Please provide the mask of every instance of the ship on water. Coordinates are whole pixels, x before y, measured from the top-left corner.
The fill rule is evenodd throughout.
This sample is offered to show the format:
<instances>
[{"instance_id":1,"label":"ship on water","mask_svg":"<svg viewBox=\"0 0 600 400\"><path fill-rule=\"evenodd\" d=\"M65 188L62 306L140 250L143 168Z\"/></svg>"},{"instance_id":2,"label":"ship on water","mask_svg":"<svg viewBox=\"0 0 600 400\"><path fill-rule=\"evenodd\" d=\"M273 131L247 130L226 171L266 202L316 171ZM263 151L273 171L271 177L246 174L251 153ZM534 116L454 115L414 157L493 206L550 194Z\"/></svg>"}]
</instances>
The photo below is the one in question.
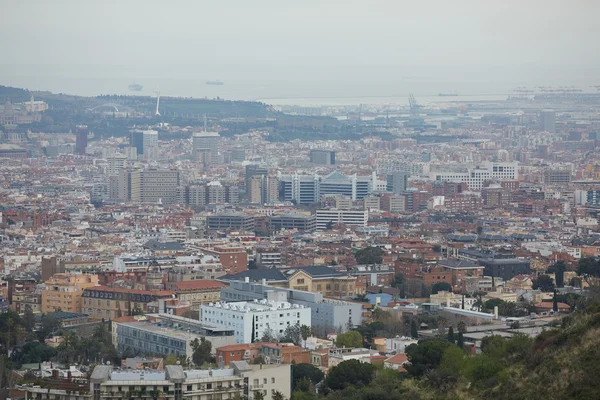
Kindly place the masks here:
<instances>
[{"instance_id":1,"label":"ship on water","mask_svg":"<svg viewBox=\"0 0 600 400\"><path fill-rule=\"evenodd\" d=\"M206 85L214 85L219 86L224 85L224 82L217 80L213 80L215 81L206 81Z\"/></svg>"},{"instance_id":2,"label":"ship on water","mask_svg":"<svg viewBox=\"0 0 600 400\"><path fill-rule=\"evenodd\" d=\"M452 92L450 93L439 93L438 96L442 97L446 97L453 96L451 97L458 96L458 93L456 92Z\"/></svg>"},{"instance_id":3,"label":"ship on water","mask_svg":"<svg viewBox=\"0 0 600 400\"><path fill-rule=\"evenodd\" d=\"M128 88L129 88L130 91L141 91L143 88L143 86L134 82L135 83L130 84Z\"/></svg>"}]
</instances>

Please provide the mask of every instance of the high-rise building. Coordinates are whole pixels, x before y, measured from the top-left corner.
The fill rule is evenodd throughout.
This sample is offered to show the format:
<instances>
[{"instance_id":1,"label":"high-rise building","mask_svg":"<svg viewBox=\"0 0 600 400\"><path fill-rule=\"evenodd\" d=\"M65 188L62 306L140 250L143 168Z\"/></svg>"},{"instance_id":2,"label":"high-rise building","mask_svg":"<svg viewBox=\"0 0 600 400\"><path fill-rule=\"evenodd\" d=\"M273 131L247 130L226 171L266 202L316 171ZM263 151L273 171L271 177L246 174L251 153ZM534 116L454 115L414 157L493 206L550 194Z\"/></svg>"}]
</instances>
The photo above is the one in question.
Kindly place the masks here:
<instances>
[{"instance_id":1,"label":"high-rise building","mask_svg":"<svg viewBox=\"0 0 600 400\"><path fill-rule=\"evenodd\" d=\"M224 186L219 182L210 182L207 186L207 196L208 204L224 204L226 201L226 190Z\"/></svg>"},{"instance_id":2,"label":"high-rise building","mask_svg":"<svg viewBox=\"0 0 600 400\"><path fill-rule=\"evenodd\" d=\"M76 128L76 137L75 154L85 154L88 142L88 133L89 131L87 125L78 125Z\"/></svg>"},{"instance_id":3,"label":"high-rise building","mask_svg":"<svg viewBox=\"0 0 600 400\"><path fill-rule=\"evenodd\" d=\"M262 203L271 203L277 201L279 197L279 179L275 176L263 176L262 187Z\"/></svg>"},{"instance_id":4,"label":"high-rise building","mask_svg":"<svg viewBox=\"0 0 600 400\"><path fill-rule=\"evenodd\" d=\"M64 273L65 269L64 264L60 262L58 262L57 258L54 254L53 256L46 256L42 257L42 262L41 266L42 272L42 282L46 282L48 280L54 275L60 273Z\"/></svg>"},{"instance_id":5,"label":"high-rise building","mask_svg":"<svg viewBox=\"0 0 600 400\"><path fill-rule=\"evenodd\" d=\"M311 149L310 152L310 162L321 165L335 165L335 152L327 150Z\"/></svg>"},{"instance_id":6,"label":"high-rise building","mask_svg":"<svg viewBox=\"0 0 600 400\"><path fill-rule=\"evenodd\" d=\"M117 187L117 195L119 199L145 203L156 203L160 201L165 204L171 204L176 203L179 199L180 176L178 170L164 170L152 168L144 171L136 170L131 171L123 170L119 171Z\"/></svg>"},{"instance_id":7,"label":"high-rise building","mask_svg":"<svg viewBox=\"0 0 600 400\"><path fill-rule=\"evenodd\" d=\"M218 159L219 146L220 142L220 135L216 132L195 132L192 137L193 149L194 153L201 151L204 149L209 149L211 156L211 163L216 163Z\"/></svg>"},{"instance_id":8,"label":"high-rise building","mask_svg":"<svg viewBox=\"0 0 600 400\"><path fill-rule=\"evenodd\" d=\"M408 184L408 173L400 171L396 171L387 175L387 191L394 193L401 193L407 190Z\"/></svg>"},{"instance_id":9,"label":"high-rise building","mask_svg":"<svg viewBox=\"0 0 600 400\"><path fill-rule=\"evenodd\" d=\"M554 110L542 110L540 113L540 128L545 131L552 133L556 133L556 125L555 127L556 114Z\"/></svg>"},{"instance_id":10,"label":"high-rise building","mask_svg":"<svg viewBox=\"0 0 600 400\"><path fill-rule=\"evenodd\" d=\"M247 191L248 199L249 203L259 204L262 203L262 184L264 175L255 175L250 178L249 182L249 186L247 187Z\"/></svg>"},{"instance_id":11,"label":"high-rise building","mask_svg":"<svg viewBox=\"0 0 600 400\"><path fill-rule=\"evenodd\" d=\"M135 148L136 150L136 157L143 154L143 131L138 130L134 130L131 132L130 141L130 147Z\"/></svg>"},{"instance_id":12,"label":"high-rise building","mask_svg":"<svg viewBox=\"0 0 600 400\"><path fill-rule=\"evenodd\" d=\"M268 175L268 168L264 166L256 165L247 165L245 169L245 179L246 191L248 191L248 188L250 184L250 179L254 176L259 176Z\"/></svg>"},{"instance_id":13,"label":"high-rise building","mask_svg":"<svg viewBox=\"0 0 600 400\"><path fill-rule=\"evenodd\" d=\"M117 176L120 170L124 169L126 166L127 157L125 155L117 154L106 158L108 163L106 172L108 176Z\"/></svg>"},{"instance_id":14,"label":"high-rise building","mask_svg":"<svg viewBox=\"0 0 600 400\"><path fill-rule=\"evenodd\" d=\"M150 155L151 150L155 148L157 146L158 142L158 133L157 131L149 130L145 130L147 131L143 131L143 149L142 153L144 154L147 159Z\"/></svg>"},{"instance_id":15,"label":"high-rise building","mask_svg":"<svg viewBox=\"0 0 600 400\"><path fill-rule=\"evenodd\" d=\"M245 148L241 147L237 147L232 149L231 154L231 161L234 162L241 162L245 161L246 156L245 152Z\"/></svg>"},{"instance_id":16,"label":"high-rise building","mask_svg":"<svg viewBox=\"0 0 600 400\"><path fill-rule=\"evenodd\" d=\"M158 132L154 130L135 130L131 132L131 147L135 147L138 155L144 155L148 158L148 152L153 148L157 146L158 142Z\"/></svg>"}]
</instances>

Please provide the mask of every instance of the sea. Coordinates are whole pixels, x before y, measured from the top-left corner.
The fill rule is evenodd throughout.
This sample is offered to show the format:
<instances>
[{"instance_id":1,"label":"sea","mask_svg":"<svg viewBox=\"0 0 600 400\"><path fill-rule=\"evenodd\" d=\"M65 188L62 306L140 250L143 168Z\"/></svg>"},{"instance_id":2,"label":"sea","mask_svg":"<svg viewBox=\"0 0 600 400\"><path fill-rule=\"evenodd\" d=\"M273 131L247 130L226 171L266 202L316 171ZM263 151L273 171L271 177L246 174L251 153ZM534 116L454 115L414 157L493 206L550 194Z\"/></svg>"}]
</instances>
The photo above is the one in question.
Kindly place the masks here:
<instances>
[{"instance_id":1,"label":"sea","mask_svg":"<svg viewBox=\"0 0 600 400\"><path fill-rule=\"evenodd\" d=\"M406 69L399 71L389 67L373 68L304 68L296 67L268 69L255 67L249 68L207 68L188 66L155 66L151 68L86 65L27 65L21 66L0 64L0 84L30 89L85 96L94 96L103 94L155 96L157 91L163 96L234 100L260 101L272 105L322 106L383 105L404 105L408 103L408 96L412 93L420 104L447 102L496 101L504 100L518 87L540 85L549 83L553 86L578 86L589 90L592 83L600 83L595 79L590 79L590 74L572 75L558 79L549 78L533 80L532 75L504 74L496 70L487 75L468 70L428 69ZM134 82L143 86L142 92L129 91L128 86ZM222 80L224 85L207 85L206 81ZM458 96L441 97L438 93L457 93ZM529 83L524 83L524 79L530 79Z\"/></svg>"}]
</instances>

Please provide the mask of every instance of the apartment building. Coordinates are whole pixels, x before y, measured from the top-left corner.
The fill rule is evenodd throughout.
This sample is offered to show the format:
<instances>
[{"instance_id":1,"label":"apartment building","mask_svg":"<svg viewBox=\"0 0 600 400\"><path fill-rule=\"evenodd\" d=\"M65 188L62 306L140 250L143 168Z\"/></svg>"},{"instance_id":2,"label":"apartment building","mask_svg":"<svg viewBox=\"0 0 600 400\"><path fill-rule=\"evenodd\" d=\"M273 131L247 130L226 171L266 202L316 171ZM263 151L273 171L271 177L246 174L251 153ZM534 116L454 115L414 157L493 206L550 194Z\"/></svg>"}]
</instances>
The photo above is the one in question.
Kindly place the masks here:
<instances>
[{"instance_id":1,"label":"apartment building","mask_svg":"<svg viewBox=\"0 0 600 400\"><path fill-rule=\"evenodd\" d=\"M255 282L274 287L308 292L319 293L326 297L338 298L346 296L354 296L357 292L356 277L352 276L347 273L340 272L326 266L305 266L283 269L267 269L249 270L222 278L231 281Z\"/></svg>"},{"instance_id":2,"label":"apartment building","mask_svg":"<svg viewBox=\"0 0 600 400\"><path fill-rule=\"evenodd\" d=\"M324 297L323 293L315 293L307 291L276 287L260 283L254 283L242 281L230 281L228 287L221 288L221 299L228 302L239 301L248 301L261 300L267 297L269 292L273 291L283 293L285 300L293 304L301 305L311 309L311 322L313 327L322 327L324 331L333 331L338 330L345 331L350 324L354 326L362 324L362 303L347 301Z\"/></svg>"},{"instance_id":3,"label":"apartment building","mask_svg":"<svg viewBox=\"0 0 600 400\"><path fill-rule=\"evenodd\" d=\"M200 306L200 321L226 328L233 329L237 343L252 343L259 339L266 333L279 337L283 336L286 328L297 324L311 326L311 311L308 307L277 300L285 298L274 292L268 294L267 299L251 302L238 302L226 303L222 302Z\"/></svg>"},{"instance_id":4,"label":"apartment building","mask_svg":"<svg viewBox=\"0 0 600 400\"><path fill-rule=\"evenodd\" d=\"M115 346L120 353L131 354L138 356L144 355L163 356L172 354L191 358L193 354L192 341L208 340L212 347L211 353L215 354L216 348L235 343L235 339L231 329L221 327L186 318L171 315L170 318L177 319L173 321L161 319L153 320L153 318L134 321L119 321L119 319L112 321L116 326L116 336L117 342Z\"/></svg>"},{"instance_id":5,"label":"apartment building","mask_svg":"<svg viewBox=\"0 0 600 400\"><path fill-rule=\"evenodd\" d=\"M174 282L166 282L166 290L173 291L180 301L186 301L190 303L192 310L199 310L199 305L220 301L220 292L222 287L227 285L218 281L201 279L203 280L197 280Z\"/></svg>"},{"instance_id":6,"label":"apartment building","mask_svg":"<svg viewBox=\"0 0 600 400\"><path fill-rule=\"evenodd\" d=\"M98 283L98 276L91 274L82 274L60 273L53 276L45 282L45 286L41 296L42 305L41 309L43 314L59 311L78 313L82 313L82 300L83 292L88 288L95 287Z\"/></svg>"},{"instance_id":7,"label":"apartment building","mask_svg":"<svg viewBox=\"0 0 600 400\"><path fill-rule=\"evenodd\" d=\"M290 364L270 365L251 365L244 361L232 362L230 368L209 369L205 370L195 369L184 370L181 365L167 365L163 371L147 370L116 370L111 366L97 365L92 372L90 380L90 390L93 394L94 400L105 398L125 399L131 397L131 393L136 393L136 398L143 400L152 400L159 391L162 399L169 400L231 400L239 398L255 399L255 393L260 392L264 400L272 400L275 393L279 392L286 398L291 397L291 368Z\"/></svg>"},{"instance_id":8,"label":"apartment building","mask_svg":"<svg viewBox=\"0 0 600 400\"><path fill-rule=\"evenodd\" d=\"M118 288L114 288L103 286L97 286L84 289L82 295L81 308L81 312L85 313L96 319L100 319L111 320L122 316L131 315L133 311L144 313L148 311L148 304L161 299L172 299L176 295L170 291L159 291L137 290Z\"/></svg>"}]
</instances>

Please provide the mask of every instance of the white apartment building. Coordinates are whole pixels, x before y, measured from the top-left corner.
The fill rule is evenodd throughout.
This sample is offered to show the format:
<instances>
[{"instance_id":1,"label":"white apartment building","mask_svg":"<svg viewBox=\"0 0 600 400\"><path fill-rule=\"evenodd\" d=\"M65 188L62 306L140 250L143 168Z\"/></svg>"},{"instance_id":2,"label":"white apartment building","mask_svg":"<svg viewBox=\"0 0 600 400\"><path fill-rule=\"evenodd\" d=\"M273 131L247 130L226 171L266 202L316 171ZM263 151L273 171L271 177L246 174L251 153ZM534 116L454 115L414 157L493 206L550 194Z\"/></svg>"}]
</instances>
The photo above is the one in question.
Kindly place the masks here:
<instances>
[{"instance_id":1,"label":"white apartment building","mask_svg":"<svg viewBox=\"0 0 600 400\"><path fill-rule=\"evenodd\" d=\"M366 226L368 221L368 210L351 210L329 209L320 209L316 211L317 226L317 230L322 230L327 229L328 225L332 224L334 225L340 223L347 225L351 225Z\"/></svg>"},{"instance_id":2,"label":"white apartment building","mask_svg":"<svg viewBox=\"0 0 600 400\"><path fill-rule=\"evenodd\" d=\"M200 321L232 329L237 343L251 343L260 339L266 331L275 336L283 336L286 328L297 324L311 326L311 309L307 307L282 301L272 300L281 294L274 292L269 294L268 299L256 300L252 302L212 303L200 306Z\"/></svg>"},{"instance_id":3,"label":"white apartment building","mask_svg":"<svg viewBox=\"0 0 600 400\"><path fill-rule=\"evenodd\" d=\"M458 183L466 182L471 190L478 190L482 188L484 182L491 180L518 180L518 162L503 163L493 162L488 162L474 168L470 168L465 172L431 172L429 176L430 180Z\"/></svg>"}]
</instances>

